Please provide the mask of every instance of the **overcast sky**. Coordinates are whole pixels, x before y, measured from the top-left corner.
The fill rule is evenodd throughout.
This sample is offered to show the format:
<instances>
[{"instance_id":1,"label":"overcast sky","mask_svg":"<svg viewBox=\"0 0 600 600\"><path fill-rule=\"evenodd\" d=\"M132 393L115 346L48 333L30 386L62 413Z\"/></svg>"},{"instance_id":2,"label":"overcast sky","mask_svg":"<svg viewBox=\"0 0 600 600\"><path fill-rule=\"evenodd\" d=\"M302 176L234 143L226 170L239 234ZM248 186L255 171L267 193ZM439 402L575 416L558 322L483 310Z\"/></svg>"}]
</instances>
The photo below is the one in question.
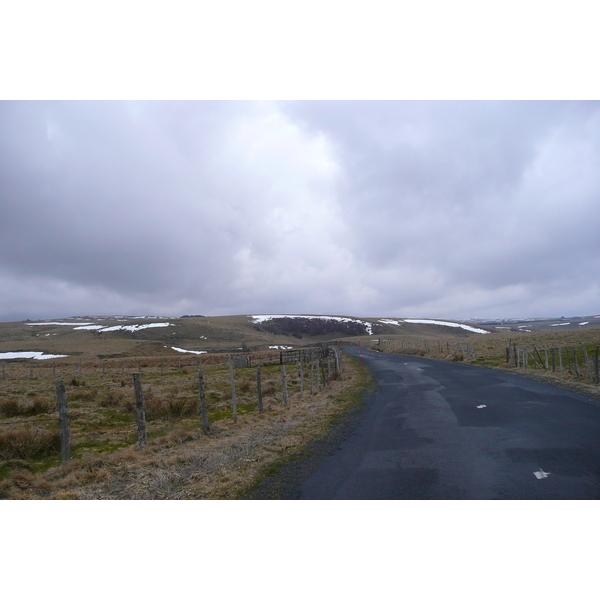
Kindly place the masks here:
<instances>
[{"instance_id":1,"label":"overcast sky","mask_svg":"<svg viewBox=\"0 0 600 600\"><path fill-rule=\"evenodd\" d=\"M188 101L1 101L0 106L0 321L100 314L205 315L284 313L444 318L585 315L600 312L600 102L545 101L304 101L300 102Z\"/></svg>"}]
</instances>

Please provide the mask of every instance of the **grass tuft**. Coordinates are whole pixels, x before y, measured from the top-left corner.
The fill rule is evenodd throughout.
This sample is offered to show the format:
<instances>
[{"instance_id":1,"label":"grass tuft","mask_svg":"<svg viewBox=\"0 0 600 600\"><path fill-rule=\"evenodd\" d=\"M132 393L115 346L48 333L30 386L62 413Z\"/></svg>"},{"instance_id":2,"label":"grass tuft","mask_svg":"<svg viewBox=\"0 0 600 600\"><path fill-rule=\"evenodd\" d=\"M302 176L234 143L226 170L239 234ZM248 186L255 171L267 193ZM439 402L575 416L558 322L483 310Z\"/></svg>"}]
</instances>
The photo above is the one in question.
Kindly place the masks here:
<instances>
[{"instance_id":1,"label":"grass tuft","mask_svg":"<svg viewBox=\"0 0 600 600\"><path fill-rule=\"evenodd\" d=\"M0 432L0 458L4 460L21 459L35 459L53 455L60 454L61 443L60 438L60 434L58 431L54 432L39 428L31 428L22 427L8 431Z\"/></svg>"},{"instance_id":2,"label":"grass tuft","mask_svg":"<svg viewBox=\"0 0 600 600\"><path fill-rule=\"evenodd\" d=\"M49 412L51 412L52 409L48 401L38 398L32 400L12 398L8 398L0 402L0 412L3 416L8 418L18 416L31 416Z\"/></svg>"}]
</instances>

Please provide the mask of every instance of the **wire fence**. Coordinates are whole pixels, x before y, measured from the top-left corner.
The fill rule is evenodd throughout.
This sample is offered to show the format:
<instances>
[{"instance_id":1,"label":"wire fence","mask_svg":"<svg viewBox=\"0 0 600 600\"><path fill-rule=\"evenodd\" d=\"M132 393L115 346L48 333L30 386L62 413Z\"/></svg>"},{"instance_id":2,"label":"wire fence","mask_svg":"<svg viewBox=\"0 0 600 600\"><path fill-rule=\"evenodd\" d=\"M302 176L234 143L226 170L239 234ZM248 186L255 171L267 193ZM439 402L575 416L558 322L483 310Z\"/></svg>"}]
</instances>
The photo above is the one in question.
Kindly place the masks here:
<instances>
[{"instance_id":1,"label":"wire fence","mask_svg":"<svg viewBox=\"0 0 600 600\"><path fill-rule=\"evenodd\" d=\"M572 377L594 383L600 383L599 360L600 346L586 346L582 345L566 346L559 346L548 348L539 348L534 344L530 346L517 346L516 342L511 341L506 348L506 363L518 368L549 371L563 375L568 373Z\"/></svg>"},{"instance_id":2,"label":"wire fence","mask_svg":"<svg viewBox=\"0 0 600 600\"><path fill-rule=\"evenodd\" d=\"M430 339L396 339L392 338L382 339L380 338L372 348L385 352L404 354L437 354L451 357L457 360L476 360L476 354L473 344L468 342Z\"/></svg>"},{"instance_id":3,"label":"wire fence","mask_svg":"<svg viewBox=\"0 0 600 600\"><path fill-rule=\"evenodd\" d=\"M68 387L51 367L38 373L37 382L45 391L45 398L30 398L14 395L0 400L0 437L0 457L8 458L20 435L18 457L22 459L28 440L25 429L35 438L35 452L39 447L39 431L34 431L35 427L46 426L53 431L59 426L61 438L61 453L63 464L70 459L71 425L75 425L75 440L80 443L107 430L126 432L125 441L130 442L137 429L139 445L144 448L147 438L147 417L156 425L157 421L200 418L203 431L210 430L210 418L232 417L236 423L238 410L246 412L257 409L261 413L265 408L263 395L288 407L293 393L303 396L321 391L335 379L340 378L344 368L340 348L326 347L299 356L298 371L291 380L285 366L291 364L289 355L284 358L281 352L260 353L241 363L235 360L236 355L219 355L218 360L202 361L203 357L180 359L168 365L164 359L143 359L128 362L141 368L123 377L122 370L115 381L87 384L80 378L87 375L89 380L109 377L106 367L100 371L97 362L68 365L71 381ZM6 384L30 382L22 377L29 369L22 369L4 380ZM49 397L46 376L52 376L52 387L55 391L56 405ZM167 366L178 375L175 386L164 370ZM248 375L256 370L256 384L253 392ZM229 392L225 387L225 366L229 367ZM84 402L88 406L71 408L67 405ZM192 365L198 367L191 377L189 369ZM144 374L149 380L142 386ZM46 412L43 416L30 411ZM204 370L208 373L206 387ZM276 386L277 377L281 385ZM98 396L98 390L105 390Z\"/></svg>"}]
</instances>

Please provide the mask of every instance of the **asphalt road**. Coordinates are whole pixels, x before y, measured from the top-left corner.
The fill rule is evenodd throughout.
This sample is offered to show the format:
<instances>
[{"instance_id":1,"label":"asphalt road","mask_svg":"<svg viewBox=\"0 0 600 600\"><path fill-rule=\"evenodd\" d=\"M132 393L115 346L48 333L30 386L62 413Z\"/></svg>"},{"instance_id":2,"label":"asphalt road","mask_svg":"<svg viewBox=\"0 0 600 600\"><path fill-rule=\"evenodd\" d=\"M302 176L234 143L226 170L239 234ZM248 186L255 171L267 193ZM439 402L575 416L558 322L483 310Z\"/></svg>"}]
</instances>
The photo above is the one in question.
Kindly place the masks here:
<instances>
[{"instance_id":1,"label":"asphalt road","mask_svg":"<svg viewBox=\"0 0 600 600\"><path fill-rule=\"evenodd\" d=\"M421 358L362 351L365 363L373 372L379 389L367 399L367 408L355 421L352 428L314 472L301 482L297 499L600 499L600 402L577 393L517 375L455 363L433 361ZM347 349L348 354L359 356L359 349Z\"/></svg>"}]
</instances>

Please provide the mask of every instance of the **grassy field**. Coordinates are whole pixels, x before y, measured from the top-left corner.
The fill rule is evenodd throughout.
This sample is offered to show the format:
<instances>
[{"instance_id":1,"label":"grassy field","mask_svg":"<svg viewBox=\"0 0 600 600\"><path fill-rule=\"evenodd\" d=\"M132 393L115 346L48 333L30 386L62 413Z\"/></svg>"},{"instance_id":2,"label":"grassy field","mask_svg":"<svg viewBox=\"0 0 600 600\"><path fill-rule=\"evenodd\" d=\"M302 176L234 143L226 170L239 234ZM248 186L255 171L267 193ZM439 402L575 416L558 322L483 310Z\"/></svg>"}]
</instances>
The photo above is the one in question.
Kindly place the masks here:
<instances>
[{"instance_id":1,"label":"grassy field","mask_svg":"<svg viewBox=\"0 0 600 600\"><path fill-rule=\"evenodd\" d=\"M49 498L118 499L240 498L289 457L297 456L304 446L325 433L333 421L361 399L368 377L352 358L344 357L344 377L337 375L319 392L315 376L311 395L310 368L306 372L304 394L300 394L300 374L298 366L287 365L290 406L283 406L280 365L262 366L262 386L265 412L257 412L256 368L235 369L238 421L233 423L229 369L222 355L196 357L167 360L147 357L135 361L82 362L80 376L78 363L61 363L60 368L67 390L71 431L72 459L66 467L60 466L60 441L56 408L55 382L50 365L35 368L31 379L28 365L12 366L0 391L0 497L19 499ZM144 451L138 448L133 381L130 370L141 365L146 409L148 443ZM196 360L200 362L204 377L211 430L204 435L201 428ZM268 363L268 352L253 357Z\"/></svg>"}]
</instances>

